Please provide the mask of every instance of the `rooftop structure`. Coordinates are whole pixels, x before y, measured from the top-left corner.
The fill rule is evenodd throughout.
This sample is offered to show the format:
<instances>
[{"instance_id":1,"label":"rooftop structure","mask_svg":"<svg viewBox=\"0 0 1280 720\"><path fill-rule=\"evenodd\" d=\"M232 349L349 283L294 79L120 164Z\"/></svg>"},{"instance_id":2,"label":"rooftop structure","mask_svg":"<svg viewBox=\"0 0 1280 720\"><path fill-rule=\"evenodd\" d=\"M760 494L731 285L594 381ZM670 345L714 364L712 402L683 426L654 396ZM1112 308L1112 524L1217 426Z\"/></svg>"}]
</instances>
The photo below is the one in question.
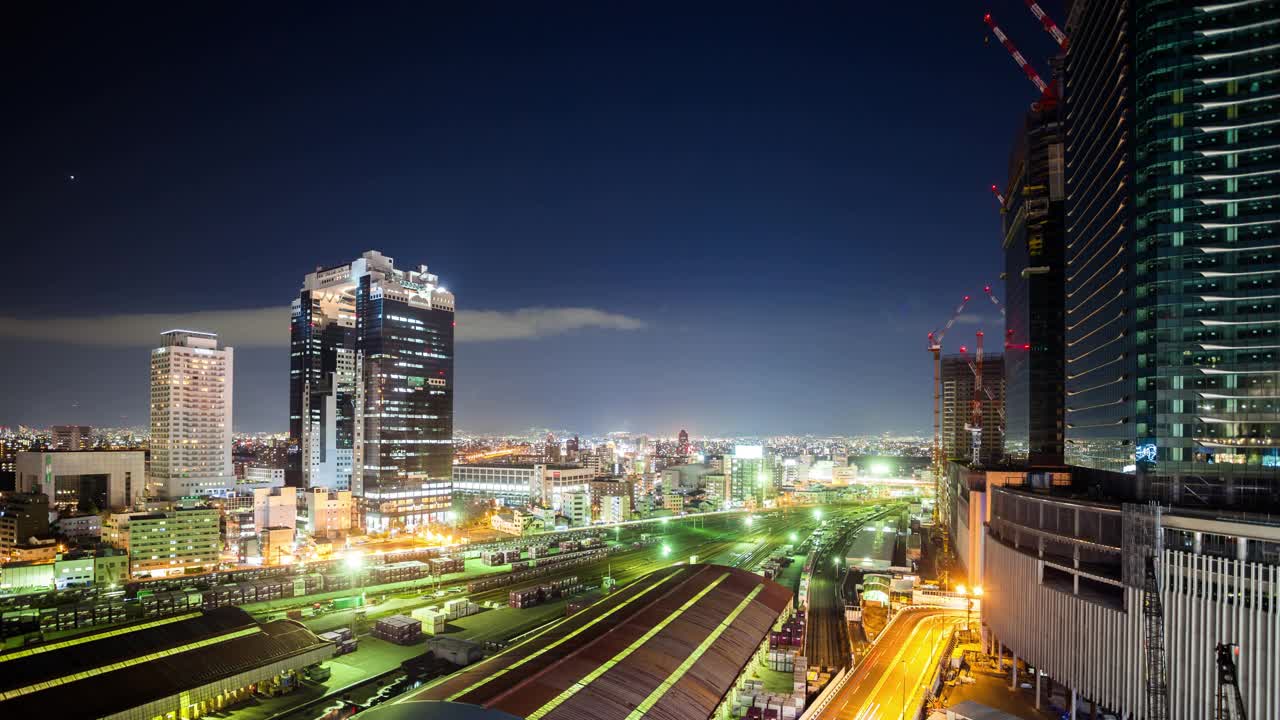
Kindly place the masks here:
<instances>
[{"instance_id":1,"label":"rooftop structure","mask_svg":"<svg viewBox=\"0 0 1280 720\"><path fill-rule=\"evenodd\" d=\"M749 664L774 623L791 602L790 590L741 569L710 565L681 565L658 570L489 660L471 666L398 701L388 713L399 713L404 706L428 710L443 702L500 711L517 717L559 719L591 717L603 720L620 719L639 714L653 717L701 719L713 717L745 666Z\"/></svg>"},{"instance_id":2,"label":"rooftop structure","mask_svg":"<svg viewBox=\"0 0 1280 720\"><path fill-rule=\"evenodd\" d=\"M247 686L271 682L281 673L289 673L333 656L334 646L318 638L298 622L283 620L260 625L241 609L228 607L201 613L193 613L112 629L0 655L0 717L93 717L98 718L197 717L223 707L229 701L248 694Z\"/></svg>"}]
</instances>

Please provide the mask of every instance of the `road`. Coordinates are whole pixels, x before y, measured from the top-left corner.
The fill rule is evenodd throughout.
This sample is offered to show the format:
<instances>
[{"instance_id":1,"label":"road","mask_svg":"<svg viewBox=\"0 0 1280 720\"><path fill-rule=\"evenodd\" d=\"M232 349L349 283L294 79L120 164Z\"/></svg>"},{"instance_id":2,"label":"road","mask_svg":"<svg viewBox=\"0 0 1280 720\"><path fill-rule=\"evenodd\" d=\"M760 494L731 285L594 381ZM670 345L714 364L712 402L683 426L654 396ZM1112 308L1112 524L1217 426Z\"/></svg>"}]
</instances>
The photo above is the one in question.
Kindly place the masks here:
<instances>
[{"instance_id":1,"label":"road","mask_svg":"<svg viewBox=\"0 0 1280 720\"><path fill-rule=\"evenodd\" d=\"M949 631L963 621L964 613L952 610L927 610L923 611L908 611L886 630L874 649L862 661L836 697L819 716L824 720L895 720L901 717L916 717L908 713L923 701L923 694L939 660L938 655L945 647Z\"/></svg>"},{"instance_id":2,"label":"road","mask_svg":"<svg viewBox=\"0 0 1280 720\"><path fill-rule=\"evenodd\" d=\"M871 530L863 530L864 526L880 528L883 523L880 519L894 509L881 506L860 507L851 517L836 516L824 526L828 536L823 538L816 556L810 582L808 628L806 634L806 657L811 667L843 668L850 662L849 628L845 618L845 602L839 588L846 571L845 565L849 547L855 537L870 536Z\"/></svg>"}]
</instances>

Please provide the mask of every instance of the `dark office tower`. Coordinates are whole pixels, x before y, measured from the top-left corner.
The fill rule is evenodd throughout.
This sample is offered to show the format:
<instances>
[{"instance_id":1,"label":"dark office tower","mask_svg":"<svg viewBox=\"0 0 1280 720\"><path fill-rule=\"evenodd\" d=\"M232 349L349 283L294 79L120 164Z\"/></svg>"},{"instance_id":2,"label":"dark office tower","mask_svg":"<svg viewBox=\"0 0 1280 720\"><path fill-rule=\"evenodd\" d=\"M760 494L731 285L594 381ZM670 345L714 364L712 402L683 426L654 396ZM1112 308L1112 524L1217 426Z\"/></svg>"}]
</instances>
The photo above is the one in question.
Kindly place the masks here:
<instances>
[{"instance_id":1,"label":"dark office tower","mask_svg":"<svg viewBox=\"0 0 1280 720\"><path fill-rule=\"evenodd\" d=\"M370 250L348 265L320 269L307 276L301 296L294 304L291 418L291 468L297 467L303 479L311 472L310 485L341 485L346 447L350 447L349 487L359 499L366 529L375 531L443 521L450 505L452 459L454 298L423 265L415 270L397 270L392 259Z\"/></svg>"},{"instance_id":2,"label":"dark office tower","mask_svg":"<svg viewBox=\"0 0 1280 720\"><path fill-rule=\"evenodd\" d=\"M972 426L972 407L976 364L969 354L943 356L941 370L941 431L945 458L968 462L972 460L972 447L973 435L967 428ZM1003 446L1001 417L1004 403L1004 366L1002 356L997 354L984 357L982 372L984 390L981 411L981 428L979 464L987 467L1002 462Z\"/></svg>"},{"instance_id":3,"label":"dark office tower","mask_svg":"<svg viewBox=\"0 0 1280 720\"><path fill-rule=\"evenodd\" d=\"M1201 4L1153 0L1081 3L1073 13L1067 62L1068 454L1074 463L1111 471L1142 471L1153 487L1165 487L1173 501L1243 504L1274 497L1280 484L1280 360L1276 349L1280 323L1280 276L1277 138L1280 134L1280 105L1275 100L1280 84L1280 2Z\"/></svg>"},{"instance_id":4,"label":"dark office tower","mask_svg":"<svg viewBox=\"0 0 1280 720\"><path fill-rule=\"evenodd\" d=\"M298 298L293 301L291 311L290 432L286 471L286 484L302 488L321 487L337 490L350 490L354 455L354 407L357 396L357 357L355 347L355 300L348 264L334 268L320 268L308 275Z\"/></svg>"},{"instance_id":5,"label":"dark office tower","mask_svg":"<svg viewBox=\"0 0 1280 720\"><path fill-rule=\"evenodd\" d=\"M576 435L566 440L566 446L565 459L569 462L576 462L579 454L579 437Z\"/></svg>"},{"instance_id":6,"label":"dark office tower","mask_svg":"<svg viewBox=\"0 0 1280 720\"><path fill-rule=\"evenodd\" d=\"M560 444L557 438L553 434L548 433L544 442L544 453L545 459L549 462L560 462L562 458Z\"/></svg>"},{"instance_id":7,"label":"dark office tower","mask_svg":"<svg viewBox=\"0 0 1280 720\"><path fill-rule=\"evenodd\" d=\"M681 429L678 435L678 453L683 456L689 455L691 450L690 446L689 437L687 430Z\"/></svg>"},{"instance_id":8,"label":"dark office tower","mask_svg":"<svg viewBox=\"0 0 1280 720\"><path fill-rule=\"evenodd\" d=\"M1064 353L1064 308L1063 145L1057 105L1032 109L1018 133L1012 155L1004 217L1006 335L1004 339L1005 405L1004 453L1006 460L1038 466L1060 466L1063 462Z\"/></svg>"},{"instance_id":9,"label":"dark office tower","mask_svg":"<svg viewBox=\"0 0 1280 720\"><path fill-rule=\"evenodd\" d=\"M1134 460L1136 355L1134 351L1134 204L1133 200L1134 158L1132 6L1128 0L1082 0L1073 6L1067 31L1072 41L1064 63L1063 115L1065 130L1066 187L1065 304L1065 453L1068 464L1119 471Z\"/></svg>"}]
</instances>

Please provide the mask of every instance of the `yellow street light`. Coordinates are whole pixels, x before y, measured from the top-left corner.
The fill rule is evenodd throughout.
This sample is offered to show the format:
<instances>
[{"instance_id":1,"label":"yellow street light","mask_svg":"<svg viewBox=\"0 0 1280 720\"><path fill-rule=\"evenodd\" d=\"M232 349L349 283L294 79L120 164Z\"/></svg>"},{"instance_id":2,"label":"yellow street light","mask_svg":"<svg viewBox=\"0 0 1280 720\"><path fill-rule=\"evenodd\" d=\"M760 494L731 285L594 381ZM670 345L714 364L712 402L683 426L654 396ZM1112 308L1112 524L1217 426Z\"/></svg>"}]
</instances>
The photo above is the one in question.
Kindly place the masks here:
<instances>
[{"instance_id":1,"label":"yellow street light","mask_svg":"<svg viewBox=\"0 0 1280 720\"><path fill-rule=\"evenodd\" d=\"M964 584L960 584L956 586L956 592L962 595L967 595L968 593L967 588Z\"/></svg>"},{"instance_id":2,"label":"yellow street light","mask_svg":"<svg viewBox=\"0 0 1280 720\"><path fill-rule=\"evenodd\" d=\"M973 595L980 598L983 594L983 588L980 586L978 586L973 589Z\"/></svg>"}]
</instances>

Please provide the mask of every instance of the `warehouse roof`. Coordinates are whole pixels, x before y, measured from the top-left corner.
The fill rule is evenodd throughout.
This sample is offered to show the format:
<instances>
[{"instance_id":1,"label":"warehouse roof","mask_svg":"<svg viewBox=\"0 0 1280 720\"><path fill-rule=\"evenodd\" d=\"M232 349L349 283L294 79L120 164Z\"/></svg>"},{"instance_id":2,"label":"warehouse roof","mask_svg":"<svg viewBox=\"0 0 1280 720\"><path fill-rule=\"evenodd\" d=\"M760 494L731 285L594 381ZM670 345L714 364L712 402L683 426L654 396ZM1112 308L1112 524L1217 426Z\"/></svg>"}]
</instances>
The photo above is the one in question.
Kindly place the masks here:
<instances>
[{"instance_id":1,"label":"warehouse roof","mask_svg":"<svg viewBox=\"0 0 1280 720\"><path fill-rule=\"evenodd\" d=\"M474 705L532 719L625 718L635 712L652 718L706 718L712 715L792 597L788 589L745 570L713 565L679 565L656 571L484 662L478 663L399 701L395 705L444 701Z\"/></svg>"},{"instance_id":2,"label":"warehouse roof","mask_svg":"<svg viewBox=\"0 0 1280 720\"><path fill-rule=\"evenodd\" d=\"M0 655L0 717L33 717L42 712L59 717L105 716L326 645L300 623L285 620L259 624L243 610L230 607L123 626Z\"/></svg>"}]
</instances>

